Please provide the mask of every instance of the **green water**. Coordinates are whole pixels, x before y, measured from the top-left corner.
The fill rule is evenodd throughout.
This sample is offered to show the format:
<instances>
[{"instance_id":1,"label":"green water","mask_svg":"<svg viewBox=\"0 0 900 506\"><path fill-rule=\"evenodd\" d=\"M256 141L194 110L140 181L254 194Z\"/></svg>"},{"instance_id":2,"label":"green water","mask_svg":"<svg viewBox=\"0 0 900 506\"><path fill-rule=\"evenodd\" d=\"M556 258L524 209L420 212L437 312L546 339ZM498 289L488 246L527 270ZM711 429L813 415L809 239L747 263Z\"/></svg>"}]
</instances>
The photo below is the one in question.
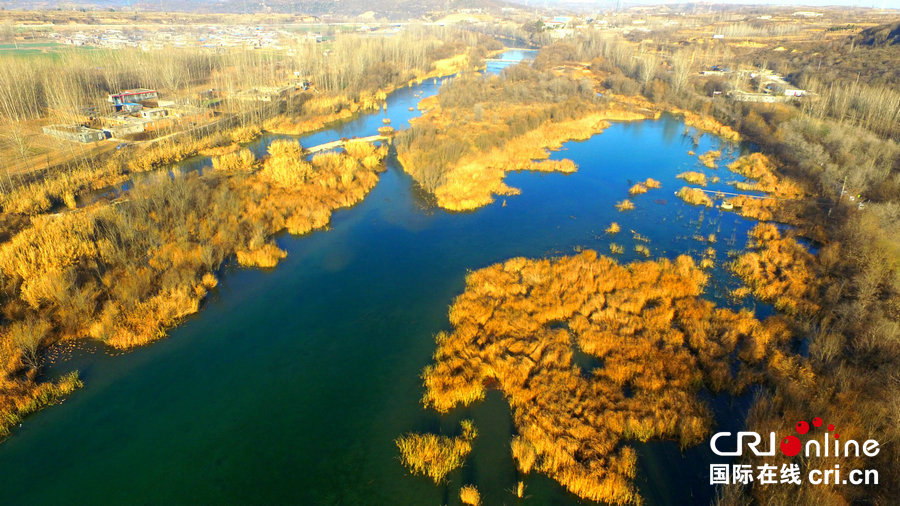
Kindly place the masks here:
<instances>
[{"instance_id":1,"label":"green water","mask_svg":"<svg viewBox=\"0 0 900 506\"><path fill-rule=\"evenodd\" d=\"M696 147L679 120L668 118L616 125L587 141L567 143L553 158L572 158L581 168L573 175L517 173L507 179L524 193L470 213L449 213L432 207L391 157L378 185L361 204L335 213L330 229L301 237L279 236L276 242L290 255L272 271L227 267L201 312L171 332L167 340L114 357L93 344L58 359L49 373L80 369L86 386L62 403L28 418L0 448L0 504L175 504L184 503L456 505L461 484L477 484L487 505L519 503L512 493L518 479L508 448L512 427L509 409L499 392L490 392L486 401L442 417L421 407L420 371L430 360L435 332L448 328L447 307L463 289L465 272L511 257L568 254L583 246L609 252L604 228L615 219L624 229L614 240L627 248L622 261L636 259L629 228L649 237L652 256L699 255L706 247L691 236L716 232L718 260L726 259L728 250L741 248L753 223L727 213L687 206L672 194L684 184L673 176L686 169L704 170L725 180L735 179L726 169L706 170L685 152L724 147L723 167L740 149L704 134ZM714 492L708 484L709 449L702 446L682 453L674 442L639 444L641 491L652 504L708 503ZM410 476L400 464L393 440L406 431L439 431L455 434L462 417L473 417L480 433L465 467L439 487L424 477ZM393 93L387 110L303 139L304 146L374 131L386 114L399 129L415 114L407 108L437 89L437 82ZM526 476L526 504L578 504L578 499L542 475ZM710 398L722 427L737 427L745 415L748 399ZM634 198L637 210L620 214L613 207L633 182L649 177L661 180L664 187ZM722 294L737 281L718 268L706 295L725 304ZM253 146L260 151L275 137L266 137ZM194 160L193 169L202 169L209 161Z\"/></svg>"}]
</instances>

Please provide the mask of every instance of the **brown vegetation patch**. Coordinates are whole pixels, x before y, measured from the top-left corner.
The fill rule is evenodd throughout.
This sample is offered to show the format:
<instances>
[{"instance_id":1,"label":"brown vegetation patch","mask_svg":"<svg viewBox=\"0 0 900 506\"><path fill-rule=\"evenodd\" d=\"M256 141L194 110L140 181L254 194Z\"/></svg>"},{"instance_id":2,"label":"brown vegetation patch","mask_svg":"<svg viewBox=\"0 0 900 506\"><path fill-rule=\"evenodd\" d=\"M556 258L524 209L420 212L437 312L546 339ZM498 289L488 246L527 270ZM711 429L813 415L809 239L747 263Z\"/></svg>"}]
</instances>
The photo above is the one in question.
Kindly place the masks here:
<instances>
[{"instance_id":1,"label":"brown vegetation patch","mask_svg":"<svg viewBox=\"0 0 900 506\"><path fill-rule=\"evenodd\" d=\"M439 206L452 210L470 210L492 203L495 195L517 195L518 191L502 182L507 172L520 170L574 172L577 166L570 160L548 160L551 151L572 140L584 140L606 128L610 122L642 119L654 116L627 104L602 104L598 102L592 88L584 83L523 67L515 67L500 77L462 76L442 88L439 95L420 101L419 108L428 112L412 121L412 127L397 136L398 158L407 172L425 189L433 193Z\"/></svg>"},{"instance_id":2,"label":"brown vegetation patch","mask_svg":"<svg viewBox=\"0 0 900 506\"><path fill-rule=\"evenodd\" d=\"M735 196L726 200L732 205L735 212L747 218L763 221L771 221L776 219L776 214L780 215L779 210L779 202L773 198L761 198L750 196Z\"/></svg>"},{"instance_id":3,"label":"brown vegetation patch","mask_svg":"<svg viewBox=\"0 0 900 506\"><path fill-rule=\"evenodd\" d=\"M464 485L460 490L460 499L462 503L467 505L474 506L479 506L481 503L481 497L479 492L477 488L473 485Z\"/></svg>"},{"instance_id":4,"label":"brown vegetation patch","mask_svg":"<svg viewBox=\"0 0 900 506\"><path fill-rule=\"evenodd\" d=\"M714 150L706 153L698 157L699 161L705 166L712 169L716 169L716 161L721 155L721 150Z\"/></svg>"},{"instance_id":5,"label":"brown vegetation patch","mask_svg":"<svg viewBox=\"0 0 900 506\"><path fill-rule=\"evenodd\" d=\"M477 431L470 420L462 420L462 435L457 437L429 434L408 433L398 438L395 443L400 451L401 462L415 474L421 474L429 477L439 484L449 473L463 465L466 458L472 449L472 442L477 436Z\"/></svg>"},{"instance_id":6,"label":"brown vegetation patch","mask_svg":"<svg viewBox=\"0 0 900 506\"><path fill-rule=\"evenodd\" d=\"M814 269L815 259L794 237L782 235L774 224L768 223L760 223L750 233L747 251L733 262L732 269L749 287L755 296L764 301L772 303L777 309L793 314L800 313L811 314L820 309L816 301L819 283Z\"/></svg>"},{"instance_id":7,"label":"brown vegetation patch","mask_svg":"<svg viewBox=\"0 0 900 506\"><path fill-rule=\"evenodd\" d=\"M465 292L457 298L449 311L453 332L438 334L434 363L424 370L424 404L441 412L482 399L486 385L495 385L509 401L518 435L510 443L522 473L534 469L553 478L582 498L615 503L640 502L634 483L636 454L626 441L673 437L686 446L701 441L712 423L709 409L695 396L701 386L738 392L750 382L762 379L768 361L778 359L790 333L780 320L757 321L749 311L734 312L699 297L708 278L689 257L621 265L590 250L578 255L551 260L515 258L468 274ZM573 364L574 347L601 360L603 365L588 372Z\"/></svg>"},{"instance_id":8,"label":"brown vegetation patch","mask_svg":"<svg viewBox=\"0 0 900 506\"><path fill-rule=\"evenodd\" d=\"M629 194L633 196L643 194L647 192L648 190L647 186L642 183L638 183L634 185L629 189Z\"/></svg>"},{"instance_id":9,"label":"brown vegetation patch","mask_svg":"<svg viewBox=\"0 0 900 506\"><path fill-rule=\"evenodd\" d=\"M15 379L7 377L0 377L0 439L8 436L12 427L18 424L27 415L37 411L46 406L53 404L83 385L76 372L72 372L55 381L45 382L35 385L31 379Z\"/></svg>"},{"instance_id":10,"label":"brown vegetation patch","mask_svg":"<svg viewBox=\"0 0 900 506\"><path fill-rule=\"evenodd\" d=\"M274 144L262 170L243 151L217 158L220 169L203 175L180 176L172 180L166 175L138 185L119 206L99 205L54 216L40 216L0 246L0 267L5 277L2 289L3 313L9 323L0 327L0 381L16 388L0 387L0 420L14 420L20 404L37 395L49 402L48 385L33 382L41 348L64 339L96 338L117 349L139 346L164 336L165 330L199 309L200 302L216 283L213 273L229 255L236 255L240 264L272 267L285 254L267 239L282 228L297 234L326 226L333 210L359 202L378 180L377 171L387 148L348 143L348 153L320 155L307 162L297 143Z\"/></svg>"},{"instance_id":11,"label":"brown vegetation patch","mask_svg":"<svg viewBox=\"0 0 900 506\"><path fill-rule=\"evenodd\" d=\"M693 112L676 108L671 108L670 112L684 116L685 125L696 128L698 130L712 133L722 138L733 142L737 142L741 140L740 134L732 128L723 124L711 116L698 114Z\"/></svg>"},{"instance_id":12,"label":"brown vegetation patch","mask_svg":"<svg viewBox=\"0 0 900 506\"><path fill-rule=\"evenodd\" d=\"M578 170L572 160L546 160L550 155L548 149L557 149L568 140L584 140L608 127L608 123L595 114L581 119L557 123L549 122L508 142L502 147L462 160L444 175L444 183L433 190L439 206L451 210L471 210L493 202L493 194L502 195L517 194L518 190L509 187L502 181L507 172L522 170L570 173Z\"/></svg>"},{"instance_id":13,"label":"brown vegetation patch","mask_svg":"<svg viewBox=\"0 0 900 506\"><path fill-rule=\"evenodd\" d=\"M739 183L735 186L739 189L760 191L773 194L782 198L798 198L803 196L803 191L797 183L787 178L779 178L776 174L776 167L769 157L761 153L752 153L752 154L740 157L728 166L729 170L755 181L753 184Z\"/></svg>"},{"instance_id":14,"label":"brown vegetation patch","mask_svg":"<svg viewBox=\"0 0 900 506\"><path fill-rule=\"evenodd\" d=\"M705 174L701 172L695 171L687 171L680 173L675 177L685 180L689 183L696 184L702 186L707 186L707 178Z\"/></svg>"},{"instance_id":15,"label":"brown vegetation patch","mask_svg":"<svg viewBox=\"0 0 900 506\"><path fill-rule=\"evenodd\" d=\"M693 205L701 205L709 207L713 207L713 201L702 189L687 187L683 187L675 194L680 198L686 202Z\"/></svg>"}]
</instances>

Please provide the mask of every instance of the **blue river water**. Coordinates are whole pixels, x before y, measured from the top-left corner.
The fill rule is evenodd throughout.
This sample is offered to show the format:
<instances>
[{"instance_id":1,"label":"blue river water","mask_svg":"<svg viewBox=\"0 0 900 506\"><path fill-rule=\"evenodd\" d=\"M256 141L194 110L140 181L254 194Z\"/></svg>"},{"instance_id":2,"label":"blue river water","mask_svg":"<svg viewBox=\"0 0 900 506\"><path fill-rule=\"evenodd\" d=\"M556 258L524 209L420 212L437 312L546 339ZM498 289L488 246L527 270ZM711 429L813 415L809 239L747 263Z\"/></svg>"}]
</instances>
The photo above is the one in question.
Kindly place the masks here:
<instances>
[{"instance_id":1,"label":"blue river water","mask_svg":"<svg viewBox=\"0 0 900 506\"><path fill-rule=\"evenodd\" d=\"M523 192L473 212L453 213L435 208L391 156L379 183L361 204L335 213L329 229L300 237L280 235L275 240L289 255L273 270L244 269L229 265L201 311L170 332L169 339L115 357L95 343L71 351L49 368L52 375L78 368L86 385L62 403L31 416L0 447L0 504L424 504L457 504L460 485L477 484L485 504L515 504L516 471L508 448L513 428L508 405L498 392L491 392L485 401L442 417L422 408L420 372L431 360L435 333L449 328L447 312L454 297L463 291L466 272L515 256L539 257L568 254L590 247L608 255L611 241L626 247L619 261L639 260L631 230L647 236L652 257L699 256L713 246L717 260L706 297L734 308L726 294L738 281L722 267L730 252L742 249L754 223L721 210L689 206L673 195L685 183L674 176L687 169L722 178L711 189L730 190L727 182L739 179L723 167L746 149L705 134L698 137L677 118L664 115L660 120L617 123L587 141L566 143L553 157L574 159L580 169L573 174L512 173L506 181ZM640 455L639 486L649 504L709 503L715 493L707 478L710 451L702 446L682 452L674 441L636 444ZM473 418L480 433L465 467L440 486L401 467L393 439L407 431L456 432L461 418ZM374 134L388 116L396 129L405 128L418 111L409 111L421 98L437 93L442 78L391 93L386 109L299 139L305 147L341 138ZM533 473L526 477L526 504L582 504L549 478ZM720 428L740 428L751 399L709 396ZM650 177L660 180L663 187L635 197L636 210L622 213L613 208L633 183ZM688 151L702 152L723 149L718 169L706 169ZM260 154L276 136L267 135L250 146ZM772 309L749 300L742 302L766 317ZM611 239L603 231L614 220L623 230ZM192 171L209 165L208 159L193 159L186 164ZM503 59L528 58L526 52L509 52ZM716 234L715 243L698 242L697 237Z\"/></svg>"}]
</instances>

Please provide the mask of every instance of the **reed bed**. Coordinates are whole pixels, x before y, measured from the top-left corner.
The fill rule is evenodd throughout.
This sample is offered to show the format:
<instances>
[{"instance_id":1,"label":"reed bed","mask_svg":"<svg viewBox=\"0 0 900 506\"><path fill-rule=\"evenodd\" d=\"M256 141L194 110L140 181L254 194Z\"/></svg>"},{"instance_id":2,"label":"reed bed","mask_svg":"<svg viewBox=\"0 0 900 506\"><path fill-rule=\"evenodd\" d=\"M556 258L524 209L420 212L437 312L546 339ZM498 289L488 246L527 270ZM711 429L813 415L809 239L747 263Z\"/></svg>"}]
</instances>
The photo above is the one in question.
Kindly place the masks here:
<instances>
[{"instance_id":1,"label":"reed bed","mask_svg":"<svg viewBox=\"0 0 900 506\"><path fill-rule=\"evenodd\" d=\"M707 177L704 173L696 171L687 171L685 172L679 173L676 177L684 180L689 183L698 185L703 186L707 186Z\"/></svg>"},{"instance_id":2,"label":"reed bed","mask_svg":"<svg viewBox=\"0 0 900 506\"><path fill-rule=\"evenodd\" d=\"M802 197L804 193L800 185L788 178L778 177L776 173L777 169L773 161L763 153L754 153L740 157L728 166L729 170L752 180L753 183L740 182L736 184L737 189L760 191L773 194L781 198L794 199Z\"/></svg>"},{"instance_id":3,"label":"reed bed","mask_svg":"<svg viewBox=\"0 0 900 506\"><path fill-rule=\"evenodd\" d=\"M376 183L386 147L348 143L348 152L320 155L307 162L298 144L274 143L266 160L260 164L247 149L215 158L216 169L205 174L151 177L129 192L128 199L115 206L98 204L73 212L36 216L0 246L0 269L4 273L3 299L17 319L0 327L0 431L6 429L33 406L46 404L80 384L72 379L55 383L36 382L41 350L55 342L93 337L114 348L124 349L142 345L165 336L166 330L199 309L201 300L218 283L213 272L233 254L241 265L272 267L286 255L269 238L283 228L297 235L327 226L332 210L359 202Z\"/></svg>"},{"instance_id":4,"label":"reed bed","mask_svg":"<svg viewBox=\"0 0 900 506\"><path fill-rule=\"evenodd\" d=\"M708 168L713 169L717 168L716 161L720 158L722 153L721 150L711 150L698 157L699 161Z\"/></svg>"},{"instance_id":5,"label":"reed bed","mask_svg":"<svg viewBox=\"0 0 900 506\"><path fill-rule=\"evenodd\" d=\"M748 251L739 256L731 265L732 270L745 282L755 296L790 314L813 314L820 308L816 302L820 285L816 274L814 257L790 235L783 235L776 226L770 223L760 223L749 233Z\"/></svg>"},{"instance_id":6,"label":"reed bed","mask_svg":"<svg viewBox=\"0 0 900 506\"><path fill-rule=\"evenodd\" d=\"M648 190L647 186L642 183L637 183L630 188L628 193L633 196L643 194L647 192Z\"/></svg>"},{"instance_id":7,"label":"reed bed","mask_svg":"<svg viewBox=\"0 0 900 506\"><path fill-rule=\"evenodd\" d=\"M492 203L495 195L516 195L520 190L507 186L503 181L507 172L523 170L570 173L578 169L571 160L549 160L549 150L558 149L567 141L586 139L608 127L610 121L628 121L655 117L659 114L634 105L626 98L607 103L598 100L592 88L584 82L521 66L506 70L500 77L462 76L442 88L438 95L421 101L418 108L424 112L423 116L414 120L411 128L397 136L398 158L406 171L426 190L433 193L439 206L451 210L470 210Z\"/></svg>"},{"instance_id":8,"label":"reed bed","mask_svg":"<svg viewBox=\"0 0 900 506\"><path fill-rule=\"evenodd\" d=\"M686 202L693 205L701 205L709 207L713 207L713 201L705 192L697 188L683 187L675 194L680 198Z\"/></svg>"},{"instance_id":9,"label":"reed bed","mask_svg":"<svg viewBox=\"0 0 900 506\"><path fill-rule=\"evenodd\" d=\"M461 467L472 448L471 443L477 436L477 431L470 420L462 420L462 435L455 437L431 434L408 433L398 438L395 442L400 452L401 462L412 472L430 477L436 484L441 482L450 472Z\"/></svg>"},{"instance_id":10,"label":"reed bed","mask_svg":"<svg viewBox=\"0 0 900 506\"><path fill-rule=\"evenodd\" d=\"M641 502L634 481L637 456L627 440L674 439L687 446L704 440L712 421L709 409L696 395L702 386L736 393L765 376L770 361L780 357L792 335L778 318L759 322L751 312L720 308L700 297L708 277L688 256L622 265L588 250L578 255L552 259L515 258L467 274L465 292L456 299L449 311L453 332L438 334L434 363L424 370L424 404L442 413L483 398L486 385L501 390L510 404L517 434L509 444L520 473L542 472L584 499L620 504ZM573 361L574 346L599 360L604 365L584 372Z\"/></svg>"},{"instance_id":11,"label":"reed bed","mask_svg":"<svg viewBox=\"0 0 900 506\"><path fill-rule=\"evenodd\" d=\"M479 506L481 503L481 497L479 492L477 488L473 485L464 485L460 490L460 499L462 503L467 505L474 506Z\"/></svg>"},{"instance_id":12,"label":"reed bed","mask_svg":"<svg viewBox=\"0 0 900 506\"><path fill-rule=\"evenodd\" d=\"M686 126L695 128L701 131L712 133L721 138L734 142L739 142L741 138L740 134L732 128L721 123L710 115L704 115L681 109L675 108L668 109L674 114L682 115Z\"/></svg>"}]
</instances>

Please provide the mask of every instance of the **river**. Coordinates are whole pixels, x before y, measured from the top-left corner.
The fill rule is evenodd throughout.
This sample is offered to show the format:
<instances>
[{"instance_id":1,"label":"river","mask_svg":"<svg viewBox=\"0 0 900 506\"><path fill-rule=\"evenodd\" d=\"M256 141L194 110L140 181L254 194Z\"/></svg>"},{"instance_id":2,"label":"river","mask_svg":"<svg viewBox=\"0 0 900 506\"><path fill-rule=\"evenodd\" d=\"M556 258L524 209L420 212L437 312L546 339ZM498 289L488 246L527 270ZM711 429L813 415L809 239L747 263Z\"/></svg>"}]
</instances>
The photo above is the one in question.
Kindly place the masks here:
<instances>
[{"instance_id":1,"label":"river","mask_svg":"<svg viewBox=\"0 0 900 506\"><path fill-rule=\"evenodd\" d=\"M513 173L506 181L523 193L470 213L450 213L433 207L391 156L377 186L360 205L335 212L329 229L300 237L280 235L275 240L289 255L273 270L243 269L229 264L200 312L170 332L169 339L114 357L95 343L71 350L49 367L52 375L78 368L86 385L60 404L28 417L0 447L0 504L107 504L245 503L264 504L457 504L460 484L476 483L486 504L513 503L517 477L509 450L512 422L508 406L498 392L491 392L485 401L442 417L421 407L420 371L431 360L436 332L449 328L447 310L454 297L463 291L466 272L515 256L567 255L586 247L608 254L611 240L627 248L620 261L638 260L629 229L648 237L652 256L700 255L708 247L692 237L715 233L718 264L743 245L753 222L719 210L688 206L673 195L685 183L674 176L685 170L700 170L723 179L709 188L727 190L726 181L740 179L723 167L744 149L704 133L696 146L680 119L664 116L661 120L618 123L587 141L568 143L552 157L574 159L580 170L574 174ZM649 504L708 503L714 492L707 480L709 449L702 446L682 453L674 442L636 444L640 454L639 485ZM451 473L448 484L437 486L426 478L409 475L399 462L394 439L405 431L456 431L461 417L473 417L480 434L464 469ZM375 133L386 116L398 130L420 112L408 110L423 97L437 92L441 79L392 92L386 109L300 139L304 146ZM525 477L527 504L578 504L579 500L543 475ZM740 426L750 397L736 399L712 398L721 428ZM627 196L631 183L651 176L664 186L634 198L638 209L621 214L612 205ZM730 304L723 295L738 282L718 266L706 295L722 304ZM704 169L688 150L699 152L723 148L718 170ZM602 232L614 220L623 228L614 240ZM260 154L276 136L267 135L251 146ZM207 167L209 159L194 159L187 164L193 169ZM504 59L528 57L522 51L503 54Z\"/></svg>"}]
</instances>

